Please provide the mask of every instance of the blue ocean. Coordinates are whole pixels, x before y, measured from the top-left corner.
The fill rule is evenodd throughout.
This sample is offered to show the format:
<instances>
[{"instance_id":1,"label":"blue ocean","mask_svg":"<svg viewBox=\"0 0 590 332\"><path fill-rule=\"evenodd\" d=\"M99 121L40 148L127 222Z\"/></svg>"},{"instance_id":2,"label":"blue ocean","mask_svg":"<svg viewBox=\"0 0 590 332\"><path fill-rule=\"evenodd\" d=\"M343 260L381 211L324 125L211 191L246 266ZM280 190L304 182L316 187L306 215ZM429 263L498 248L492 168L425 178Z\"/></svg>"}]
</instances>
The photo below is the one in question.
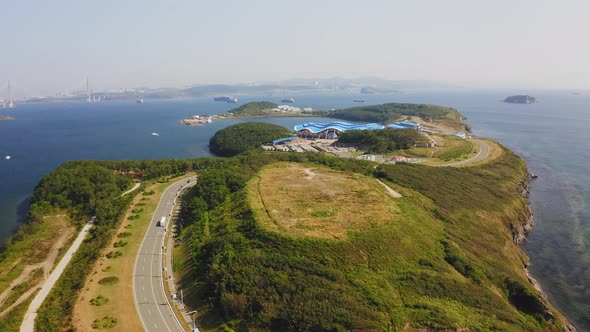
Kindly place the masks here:
<instances>
[{"instance_id":1,"label":"blue ocean","mask_svg":"<svg viewBox=\"0 0 590 332\"><path fill-rule=\"evenodd\" d=\"M295 95L295 106L325 110L360 105L352 99L365 99L367 104L390 102L430 103L454 107L466 116L476 135L493 138L525 158L531 172L540 176L532 184L531 200L535 217L535 226L523 248L531 258L530 270L540 283L553 304L570 319L579 330L590 330L590 148L586 143L590 142L590 92L575 95L569 91L525 91L538 98L539 103L527 105L501 103L505 96L524 92L509 90L480 90L462 89L428 90L421 89L392 94L359 95L351 94L321 94ZM179 121L195 114L216 114L227 111L237 105L215 102L210 98L190 99L146 100L144 104L137 104L133 101L118 101L91 103L67 103L23 104L13 109L1 109L0 114L15 117L13 121L0 121L0 240L4 240L14 232L25 215L28 199L40 179L64 161L82 159L137 159L208 157L208 140L218 129L244 120L224 120L198 127L185 126ZM302 122L324 121L318 118L277 118L254 120L274 123L290 128ZM256 96L239 96L240 103L257 100L281 101L282 95L260 95Z\"/></svg>"}]
</instances>

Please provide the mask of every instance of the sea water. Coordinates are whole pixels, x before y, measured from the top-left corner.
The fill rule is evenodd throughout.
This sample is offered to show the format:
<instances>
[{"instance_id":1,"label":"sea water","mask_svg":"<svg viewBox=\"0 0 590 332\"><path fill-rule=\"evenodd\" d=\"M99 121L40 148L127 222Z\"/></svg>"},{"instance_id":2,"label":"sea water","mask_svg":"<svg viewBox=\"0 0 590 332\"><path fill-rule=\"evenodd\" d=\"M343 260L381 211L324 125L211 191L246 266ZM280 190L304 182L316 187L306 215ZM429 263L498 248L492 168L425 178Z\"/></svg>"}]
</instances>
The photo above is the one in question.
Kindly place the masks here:
<instances>
[{"instance_id":1,"label":"sea water","mask_svg":"<svg viewBox=\"0 0 590 332\"><path fill-rule=\"evenodd\" d=\"M393 102L428 103L454 107L466 116L476 135L494 138L524 158L532 172L540 176L532 184L531 200L536 224L524 249L531 258L530 270L539 281L553 304L559 309L581 330L590 330L590 146L590 92L577 95L567 91L541 91L525 92L536 96L540 103L526 105L501 103L505 97L523 91L497 90L446 89L442 90L416 90L390 94L361 95L355 94L319 94L295 95L295 106L326 110L359 105L353 99L365 99L364 105ZM238 105L216 102L209 98L190 99L146 100L143 105L131 101L108 101L93 103L75 102L67 103L23 104L8 110L0 110L0 115L10 115L17 120L0 121L0 241L13 233L26 213L27 199L40 179L64 161L82 159L140 159L209 157L208 140L220 128L243 121L265 121L291 128L300 122L327 121L319 118L284 118L217 121L197 127L184 126L179 120L197 114L219 114ZM240 103L257 100L267 100L279 103L285 96L271 95L239 96ZM4 160L5 155L11 155L11 160ZM156 131L160 136L151 136Z\"/></svg>"}]
</instances>

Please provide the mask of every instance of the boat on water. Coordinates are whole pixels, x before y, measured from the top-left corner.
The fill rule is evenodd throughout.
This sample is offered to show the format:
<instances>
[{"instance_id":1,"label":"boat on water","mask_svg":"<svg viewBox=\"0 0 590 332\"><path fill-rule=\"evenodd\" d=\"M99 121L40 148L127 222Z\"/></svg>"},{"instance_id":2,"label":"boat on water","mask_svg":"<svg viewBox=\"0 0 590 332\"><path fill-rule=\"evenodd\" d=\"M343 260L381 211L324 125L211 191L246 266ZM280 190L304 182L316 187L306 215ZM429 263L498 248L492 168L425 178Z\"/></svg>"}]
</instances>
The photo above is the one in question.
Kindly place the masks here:
<instances>
[{"instance_id":1,"label":"boat on water","mask_svg":"<svg viewBox=\"0 0 590 332\"><path fill-rule=\"evenodd\" d=\"M138 98L140 99L136 99L136 103L143 104L144 103L144 99L142 98Z\"/></svg>"},{"instance_id":2,"label":"boat on water","mask_svg":"<svg viewBox=\"0 0 590 332\"><path fill-rule=\"evenodd\" d=\"M9 156L8 154L6 157L5 155L5 160L10 160L11 158L10 154Z\"/></svg>"},{"instance_id":3,"label":"boat on water","mask_svg":"<svg viewBox=\"0 0 590 332\"><path fill-rule=\"evenodd\" d=\"M354 99L353 102L362 103L366 102L365 101L364 99Z\"/></svg>"},{"instance_id":4,"label":"boat on water","mask_svg":"<svg viewBox=\"0 0 590 332\"><path fill-rule=\"evenodd\" d=\"M156 132L152 132L151 135L154 136L160 136L159 133Z\"/></svg>"},{"instance_id":5,"label":"boat on water","mask_svg":"<svg viewBox=\"0 0 590 332\"><path fill-rule=\"evenodd\" d=\"M217 101L231 103L237 103L238 101L239 100L235 97L231 96L222 96L218 97L214 97L214 101Z\"/></svg>"},{"instance_id":6,"label":"boat on water","mask_svg":"<svg viewBox=\"0 0 590 332\"><path fill-rule=\"evenodd\" d=\"M295 102L294 98L286 98L280 101L283 103L293 103Z\"/></svg>"}]
</instances>

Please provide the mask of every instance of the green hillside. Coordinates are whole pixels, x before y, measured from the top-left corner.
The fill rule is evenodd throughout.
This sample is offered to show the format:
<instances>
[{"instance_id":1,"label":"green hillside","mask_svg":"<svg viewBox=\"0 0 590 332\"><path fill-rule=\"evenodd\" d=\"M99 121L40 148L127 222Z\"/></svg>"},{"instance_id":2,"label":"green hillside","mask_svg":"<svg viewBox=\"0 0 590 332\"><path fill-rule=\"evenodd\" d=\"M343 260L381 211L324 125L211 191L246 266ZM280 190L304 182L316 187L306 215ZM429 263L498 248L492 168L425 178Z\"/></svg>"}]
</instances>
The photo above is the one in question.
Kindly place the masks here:
<instances>
[{"instance_id":1,"label":"green hillside","mask_svg":"<svg viewBox=\"0 0 590 332\"><path fill-rule=\"evenodd\" d=\"M528 258L513 241L512 229L528 220L526 200L521 197L522 182L526 177L526 167L521 159L507 150L503 156L483 166L467 168L434 168L405 164L374 167L373 163L328 157L319 154L251 153L209 164L200 174L198 183L187 195L181 214L184 225L181 252L177 259L177 269L184 272L183 285L186 301L199 311L198 320L203 330L231 329L242 330L306 331L395 330L415 328L519 331L544 330L561 330L561 316L545 304L527 278L523 268ZM374 178L378 178L403 195L401 199L391 197Z\"/></svg>"},{"instance_id":2,"label":"green hillside","mask_svg":"<svg viewBox=\"0 0 590 332\"><path fill-rule=\"evenodd\" d=\"M263 144L271 142L276 139L292 136L292 133L285 128L280 126L267 123L255 122L248 122L234 125L222 129L215 133L210 140L209 145L212 152L219 156L233 156L251 149L259 147Z\"/></svg>"},{"instance_id":3,"label":"green hillside","mask_svg":"<svg viewBox=\"0 0 590 332\"><path fill-rule=\"evenodd\" d=\"M454 124L460 124L461 120L461 116L459 112L452 108L442 106L423 104L395 103L387 103L380 105L373 105L354 107L335 110L330 112L327 117L329 117L352 121L376 122L383 123L390 123L400 119L405 116L413 116L420 117L426 120L434 120L446 122Z\"/></svg>"},{"instance_id":4,"label":"green hillside","mask_svg":"<svg viewBox=\"0 0 590 332\"><path fill-rule=\"evenodd\" d=\"M412 129L391 129L387 128L382 130L362 130L348 131L341 134L338 139L338 143L344 144L348 144L360 147L364 150L370 153L384 153L393 152L402 149L407 149L411 147L417 142L427 141L427 138L417 131Z\"/></svg>"},{"instance_id":5,"label":"green hillside","mask_svg":"<svg viewBox=\"0 0 590 332\"><path fill-rule=\"evenodd\" d=\"M259 101L255 102L250 102L242 105L229 111L229 113L232 113L237 116L254 116L267 115L269 110L278 106L277 104L271 102L265 101Z\"/></svg>"}]
</instances>

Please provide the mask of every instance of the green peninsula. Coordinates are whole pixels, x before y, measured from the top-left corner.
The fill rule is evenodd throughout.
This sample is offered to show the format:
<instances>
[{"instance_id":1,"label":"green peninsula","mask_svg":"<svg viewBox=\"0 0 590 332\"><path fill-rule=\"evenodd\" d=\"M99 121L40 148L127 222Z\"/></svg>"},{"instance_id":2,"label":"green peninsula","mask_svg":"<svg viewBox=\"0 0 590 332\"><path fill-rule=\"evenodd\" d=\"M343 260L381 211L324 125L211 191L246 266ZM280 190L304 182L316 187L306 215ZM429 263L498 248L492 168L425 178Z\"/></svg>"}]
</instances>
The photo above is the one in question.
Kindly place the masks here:
<instances>
[{"instance_id":1,"label":"green peninsula","mask_svg":"<svg viewBox=\"0 0 590 332\"><path fill-rule=\"evenodd\" d=\"M371 105L347 108L330 111L327 115L327 117L353 121L375 122L384 123L390 123L401 119L404 117L417 117L429 122L434 121L454 127L461 124L462 118L461 114L456 110L452 108L442 106L425 104L397 103L388 103L379 105Z\"/></svg>"},{"instance_id":2,"label":"green peninsula","mask_svg":"<svg viewBox=\"0 0 590 332\"><path fill-rule=\"evenodd\" d=\"M196 319L201 331L359 331L429 330L570 331L568 321L546 301L527 272L528 258L519 246L532 222L528 198L528 170L523 160L500 145L497 157L471 167L432 167L415 164L383 164L316 153L274 152L256 148L261 144L289 133L283 128L266 124L235 125L219 132L216 139L230 158L133 161L71 161L63 164L40 181L34 192L27 221L0 251L0 291L0 330L17 331L33 292L20 292L32 288L44 278L41 270L33 270L53 246L59 229L78 229L91 216L97 216L97 222L38 312L37 323L49 331L74 329L74 308L77 301L91 301L83 295L95 261L108 252L119 228L130 226L129 234L134 232L133 220L141 213L142 199L155 193L141 188L135 194L122 196L132 185L132 179L165 183L171 177L196 171L199 182L184 195L175 242L173 272L181 287L187 307L198 312ZM460 125L460 114L449 108L418 106L391 106L380 108L354 108L329 115L375 117L387 122L403 117L416 117ZM381 151L405 149L417 139L415 130L382 131L386 137L376 137L378 132L355 134L343 137ZM129 212L133 195L144 195ZM27 257L18 257L24 247ZM119 283L134 283L122 278ZM55 250L64 252L64 244Z\"/></svg>"},{"instance_id":3,"label":"green peninsula","mask_svg":"<svg viewBox=\"0 0 590 332\"><path fill-rule=\"evenodd\" d=\"M266 101L259 101L257 102L250 102L242 105L229 111L229 112L237 116L255 116L264 115L274 108L278 107L278 105L274 103Z\"/></svg>"},{"instance_id":4,"label":"green peninsula","mask_svg":"<svg viewBox=\"0 0 590 332\"><path fill-rule=\"evenodd\" d=\"M244 104L225 113L217 118L245 118L260 117L311 116L331 118L351 121L368 122L375 122L389 124L403 119L418 120L428 123L435 123L456 130L463 129L467 129L466 125L461 122L463 118L459 112L452 108L442 106L425 104L399 103L389 103L378 105L370 105L346 108L327 111L306 109L288 106L280 109L278 104L266 101L258 101Z\"/></svg>"},{"instance_id":5,"label":"green peninsula","mask_svg":"<svg viewBox=\"0 0 590 332\"><path fill-rule=\"evenodd\" d=\"M429 329L526 331L537 330L566 330L567 322L541 295L530 281L525 268L529 260L516 243L531 220L526 193L528 174L523 160L506 149L499 158L480 166L460 168L436 168L409 164L383 165L316 154L275 153L254 151L211 164L199 174L199 183L186 195L181 215L184 230L177 256L186 302L199 312L200 329L208 330L324 331Z\"/></svg>"}]
</instances>

